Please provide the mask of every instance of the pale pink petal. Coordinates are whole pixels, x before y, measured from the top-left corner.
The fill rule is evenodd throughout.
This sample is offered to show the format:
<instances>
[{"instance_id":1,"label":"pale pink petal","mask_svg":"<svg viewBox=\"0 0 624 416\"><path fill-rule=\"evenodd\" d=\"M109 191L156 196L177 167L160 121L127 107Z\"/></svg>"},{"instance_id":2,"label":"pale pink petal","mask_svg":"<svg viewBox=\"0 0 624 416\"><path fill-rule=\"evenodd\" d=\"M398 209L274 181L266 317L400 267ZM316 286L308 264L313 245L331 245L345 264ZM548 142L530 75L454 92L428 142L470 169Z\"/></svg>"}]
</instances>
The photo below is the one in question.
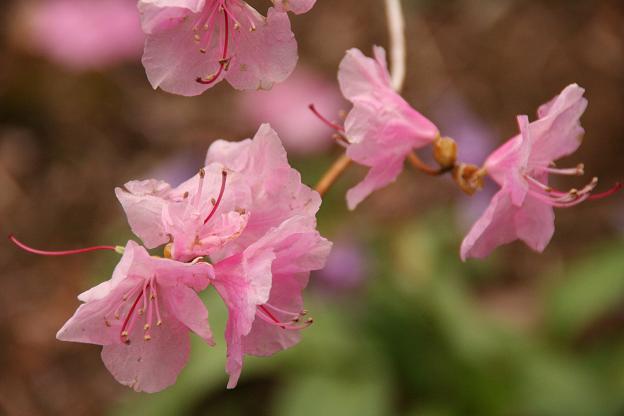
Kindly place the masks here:
<instances>
[{"instance_id":1,"label":"pale pink petal","mask_svg":"<svg viewBox=\"0 0 624 416\"><path fill-rule=\"evenodd\" d=\"M160 296L167 302L172 315L189 329L205 340L208 345L215 346L208 319L208 311L206 307L195 291L188 287L184 286L177 286L163 289Z\"/></svg>"},{"instance_id":2,"label":"pale pink petal","mask_svg":"<svg viewBox=\"0 0 624 416\"><path fill-rule=\"evenodd\" d=\"M303 304L301 293L307 284L310 271L323 268L332 246L330 242L320 236L318 232L310 227L309 219L302 217L291 219L274 231L269 233L262 244L271 245L275 253L276 257L272 265L273 282L267 308L278 319L282 322L290 322L294 316L303 310ZM246 354L266 356L290 347L299 342L299 331L285 328L270 324L261 319L255 319L251 332L243 340L243 349ZM290 315L270 308L276 307L283 311L289 311ZM302 317L300 321L304 322L306 318Z\"/></svg>"},{"instance_id":3,"label":"pale pink petal","mask_svg":"<svg viewBox=\"0 0 624 416\"><path fill-rule=\"evenodd\" d=\"M154 89L159 88L171 93L187 96L193 96L198 95L218 83L218 79L210 85L197 82L197 78L217 73L221 56L221 46L217 43L213 43L208 47L196 42L193 29L199 16L195 14L190 14L185 18L177 21L168 26L148 35L142 60L148 79ZM223 72L218 78L223 78ZM205 52L200 51L205 47ZM222 24L219 20L218 25Z\"/></svg>"},{"instance_id":4,"label":"pale pink petal","mask_svg":"<svg viewBox=\"0 0 624 416\"><path fill-rule=\"evenodd\" d=\"M141 15L141 21L143 29L146 34L150 34L169 26L180 22L180 20L192 13L198 13L204 8L206 0L139 0L138 4L138 8Z\"/></svg>"},{"instance_id":5,"label":"pale pink petal","mask_svg":"<svg viewBox=\"0 0 624 416\"><path fill-rule=\"evenodd\" d=\"M552 161L568 155L576 151L581 143L584 131L580 124L580 118L587 107L588 102L583 96L585 90L576 84L572 84L567 87L556 97L538 110L539 119L530 124L531 134L533 138L533 152L531 156L532 163L547 166Z\"/></svg>"},{"instance_id":6,"label":"pale pink petal","mask_svg":"<svg viewBox=\"0 0 624 416\"><path fill-rule=\"evenodd\" d=\"M125 247L122 258L113 271L112 278L78 295L78 299L82 302L89 302L101 299L107 296L122 282L126 279L135 260L135 254L140 247L133 241L129 241Z\"/></svg>"},{"instance_id":7,"label":"pale pink petal","mask_svg":"<svg viewBox=\"0 0 624 416\"><path fill-rule=\"evenodd\" d=\"M396 180L403 167L403 159L394 158L386 161L386 163L376 165L370 169L365 179L347 192L347 201L349 209L353 210L368 196L373 192L386 186Z\"/></svg>"},{"instance_id":8,"label":"pale pink petal","mask_svg":"<svg viewBox=\"0 0 624 416\"><path fill-rule=\"evenodd\" d=\"M302 14L308 12L315 4L317 0L272 0L273 3L278 10L286 12L290 11L297 14Z\"/></svg>"},{"instance_id":9,"label":"pale pink petal","mask_svg":"<svg viewBox=\"0 0 624 416\"><path fill-rule=\"evenodd\" d=\"M228 307L228 319L225 336L228 348L227 371L230 376L228 388L234 388L237 382L242 368L243 353L242 346L242 337L250 332L256 313L256 307L264 303L268 300L271 287L271 265L275 257L274 253L268 250L258 251L251 249L245 253L233 256L216 264L216 278L213 284Z\"/></svg>"},{"instance_id":10,"label":"pale pink petal","mask_svg":"<svg viewBox=\"0 0 624 416\"><path fill-rule=\"evenodd\" d=\"M293 71L297 62L297 45L287 14L279 12L272 8L269 9L266 19L254 10L249 8L248 16L254 20L256 30L251 31L243 29L235 32L233 42L235 50L230 66L225 76L228 82L235 88L240 90L269 89L276 83L284 81Z\"/></svg>"},{"instance_id":11,"label":"pale pink petal","mask_svg":"<svg viewBox=\"0 0 624 416\"><path fill-rule=\"evenodd\" d=\"M151 249L161 245L169 241L169 237L165 233L161 220L162 211L164 204L164 199L168 196L171 191L170 186L164 182L154 180L136 181L128 182L125 186L125 190L121 188L115 188L116 195L128 217L128 221L134 233L141 238L147 248Z\"/></svg>"},{"instance_id":12,"label":"pale pink petal","mask_svg":"<svg viewBox=\"0 0 624 416\"><path fill-rule=\"evenodd\" d=\"M178 375L188 361L190 347L188 329L176 320L166 306L162 310L163 325L150 329L151 340L144 340L144 330L142 325L135 325L130 335L130 344L120 343L103 346L102 359L107 368L119 383L129 386L135 390L151 393L160 391L175 383Z\"/></svg>"},{"instance_id":13,"label":"pale pink petal","mask_svg":"<svg viewBox=\"0 0 624 416\"><path fill-rule=\"evenodd\" d=\"M387 68L385 58L385 52L383 48L375 47L375 54L380 59L374 59L367 57L358 49L352 49L348 50L339 67L338 78L343 95L348 99L352 101L360 99L366 99L372 94L375 89L380 90L392 90L390 77Z\"/></svg>"},{"instance_id":14,"label":"pale pink petal","mask_svg":"<svg viewBox=\"0 0 624 416\"><path fill-rule=\"evenodd\" d=\"M105 297L99 299L91 300L84 304L80 305L74 314L57 333L56 338L61 341L76 342L102 345L106 345L120 343L121 321L114 319L114 314L119 305L123 302L122 297L133 290L139 291L138 287L142 285L142 279L138 278L126 279L122 282L114 287Z\"/></svg>"},{"instance_id":15,"label":"pale pink petal","mask_svg":"<svg viewBox=\"0 0 624 416\"><path fill-rule=\"evenodd\" d=\"M461 250L461 257L463 261L470 257L481 258L486 257L497 247L519 239L523 241L532 249L539 252L543 251L546 246L551 239L554 231L554 213L552 207L529 195L525 199L521 207L514 205L509 191L502 189L493 198L489 206L483 215L474 225L462 243Z\"/></svg>"},{"instance_id":16,"label":"pale pink petal","mask_svg":"<svg viewBox=\"0 0 624 416\"><path fill-rule=\"evenodd\" d=\"M461 258L464 262L467 258L483 258L487 256L497 247L511 242L517 238L517 235L514 223L514 216L517 212L518 208L512 204L510 193L503 188L493 197L488 207L484 213L477 221L464 239L461 246L460 253Z\"/></svg>"},{"instance_id":17,"label":"pale pink petal","mask_svg":"<svg viewBox=\"0 0 624 416\"><path fill-rule=\"evenodd\" d=\"M518 238L523 241L531 248L537 252L542 252L551 240L554 233L554 208L531 196L527 196L521 209L515 214L514 222Z\"/></svg>"},{"instance_id":18,"label":"pale pink petal","mask_svg":"<svg viewBox=\"0 0 624 416\"><path fill-rule=\"evenodd\" d=\"M320 206L321 201L318 193L302 183L300 174L289 165L286 153L277 134L268 124L261 126L253 140L248 140L237 143L227 144L221 141L214 143L208 151L207 163L219 160L229 169L244 175L247 179L251 189L252 200L249 221L242 235L234 241L226 250L230 254L239 251L250 245L272 228L278 226L287 219L297 215L306 215L314 218Z\"/></svg>"}]
</instances>

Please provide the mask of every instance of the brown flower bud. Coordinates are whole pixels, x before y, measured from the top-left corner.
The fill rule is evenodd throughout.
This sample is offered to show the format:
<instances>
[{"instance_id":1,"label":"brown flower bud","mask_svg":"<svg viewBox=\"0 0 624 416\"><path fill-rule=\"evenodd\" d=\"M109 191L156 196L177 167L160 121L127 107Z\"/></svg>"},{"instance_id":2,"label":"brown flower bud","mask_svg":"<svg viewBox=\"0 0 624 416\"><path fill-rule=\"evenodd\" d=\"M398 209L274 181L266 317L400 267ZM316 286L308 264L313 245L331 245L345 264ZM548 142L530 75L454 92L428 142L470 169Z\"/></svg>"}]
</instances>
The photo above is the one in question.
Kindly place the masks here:
<instances>
[{"instance_id":1,"label":"brown flower bud","mask_svg":"<svg viewBox=\"0 0 624 416\"><path fill-rule=\"evenodd\" d=\"M454 166L456 162L457 156L457 144L452 138L448 137L440 137L433 143L433 154L436 161L442 168L449 168Z\"/></svg>"},{"instance_id":2,"label":"brown flower bud","mask_svg":"<svg viewBox=\"0 0 624 416\"><path fill-rule=\"evenodd\" d=\"M469 195L472 195L476 192L482 189L484 178L487 172L484 169L474 165L468 164L459 164L453 171L453 177L455 181L464 192Z\"/></svg>"}]
</instances>

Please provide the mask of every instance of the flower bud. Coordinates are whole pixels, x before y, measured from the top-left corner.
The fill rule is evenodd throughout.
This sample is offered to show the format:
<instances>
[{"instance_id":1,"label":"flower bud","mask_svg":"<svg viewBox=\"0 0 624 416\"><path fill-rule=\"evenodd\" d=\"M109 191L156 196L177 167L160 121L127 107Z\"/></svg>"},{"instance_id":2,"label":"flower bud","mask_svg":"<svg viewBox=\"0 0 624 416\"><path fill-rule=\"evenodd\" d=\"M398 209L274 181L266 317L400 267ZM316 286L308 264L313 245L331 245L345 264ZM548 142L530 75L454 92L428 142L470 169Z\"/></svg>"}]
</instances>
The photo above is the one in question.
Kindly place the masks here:
<instances>
[{"instance_id":1,"label":"flower bud","mask_svg":"<svg viewBox=\"0 0 624 416\"><path fill-rule=\"evenodd\" d=\"M453 177L455 181L464 192L469 195L472 195L483 188L483 180L486 174L485 169L479 167L471 164L459 164L453 171Z\"/></svg>"},{"instance_id":2,"label":"flower bud","mask_svg":"<svg viewBox=\"0 0 624 416\"><path fill-rule=\"evenodd\" d=\"M456 162L457 154L457 144L452 138L448 137L440 137L433 143L433 154L436 161L442 168L449 168L454 166Z\"/></svg>"}]
</instances>

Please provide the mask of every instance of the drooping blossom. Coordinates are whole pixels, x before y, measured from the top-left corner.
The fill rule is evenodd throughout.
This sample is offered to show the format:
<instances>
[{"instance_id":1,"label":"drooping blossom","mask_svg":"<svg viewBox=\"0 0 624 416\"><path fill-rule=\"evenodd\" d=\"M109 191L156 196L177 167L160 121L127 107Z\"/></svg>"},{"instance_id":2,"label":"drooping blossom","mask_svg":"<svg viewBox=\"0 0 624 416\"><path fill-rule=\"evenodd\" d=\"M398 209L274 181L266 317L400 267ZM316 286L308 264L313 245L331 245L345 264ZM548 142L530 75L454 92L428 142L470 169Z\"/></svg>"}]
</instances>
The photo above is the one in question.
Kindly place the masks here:
<instances>
[{"instance_id":1,"label":"drooping blossom","mask_svg":"<svg viewBox=\"0 0 624 416\"><path fill-rule=\"evenodd\" d=\"M584 131L580 124L580 119L587 106L587 101L583 96L585 90L575 84L567 86L556 98L538 108L538 119L530 123L527 116L518 116L520 133L505 143L489 156L484 165L486 171L500 187L482 216L474 225L462 243L460 256L464 260L470 257L482 258L491 253L496 247L517 240L522 240L535 251L542 252L551 239L554 232L554 208L564 208L574 206L588 199L599 198L609 195L618 188L599 195L590 195L597 183L596 177L580 190L574 189L567 192L558 191L549 185L549 175L583 175L583 164L570 168L557 168L553 162L573 153L580 145Z\"/></svg>"},{"instance_id":2,"label":"drooping blossom","mask_svg":"<svg viewBox=\"0 0 624 416\"><path fill-rule=\"evenodd\" d=\"M275 1L278 8L270 7L266 18L242 0L139 0L139 8L142 18L142 27L147 36L143 60L148 78L154 88L160 88L171 93L188 96L199 95L225 78L234 88L241 90L260 89L270 89L273 85L286 79L294 69L297 61L297 46L285 8L301 13L313 5L314 1Z\"/></svg>"},{"instance_id":3,"label":"drooping blossom","mask_svg":"<svg viewBox=\"0 0 624 416\"><path fill-rule=\"evenodd\" d=\"M349 142L346 154L355 162L371 168L363 181L347 192L348 208L353 209L372 192L386 186L395 180L401 171L406 157L415 149L431 144L439 135L438 127L414 109L392 88L391 81L386 62L385 50L380 47L374 47L374 59L364 56L362 52L356 49L349 50L340 65L338 78L343 95L354 104L346 119L344 129L346 138Z\"/></svg>"},{"instance_id":4,"label":"drooping blossom","mask_svg":"<svg viewBox=\"0 0 624 416\"><path fill-rule=\"evenodd\" d=\"M337 86L326 80L319 74L310 69L299 66L286 81L275 86L269 91L247 91L239 95L239 105L243 118L256 125L263 122L269 122L279 133L285 147L289 154L295 154L305 156L323 152L335 144L327 138L331 132L330 128L318 121L308 108L308 103L313 103L329 114L337 114L345 105Z\"/></svg>"},{"instance_id":5,"label":"drooping blossom","mask_svg":"<svg viewBox=\"0 0 624 416\"><path fill-rule=\"evenodd\" d=\"M209 149L205 166L200 174L176 188L159 181L131 182L116 191L134 231L149 248L168 243L169 253L174 260L187 261L196 256L208 256L215 268L214 286L226 304L229 316L226 331L226 340L228 347L227 370L230 375L229 388L236 386L241 371L244 355L269 355L293 345L299 341L299 331L311 324L304 316L301 292L307 284L310 271L322 268L332 245L316 231L316 213L320 205L320 195L301 183L300 173L291 168L278 136L268 125L263 125L254 138L238 142L216 141Z\"/></svg>"},{"instance_id":6,"label":"drooping blossom","mask_svg":"<svg viewBox=\"0 0 624 416\"><path fill-rule=\"evenodd\" d=\"M24 14L28 31L28 40L34 50L48 57L56 63L73 70L79 71L104 68L123 61L136 59L140 56L145 37L141 29L136 4L133 0L45 0L28 6Z\"/></svg>"},{"instance_id":7,"label":"drooping blossom","mask_svg":"<svg viewBox=\"0 0 624 416\"><path fill-rule=\"evenodd\" d=\"M81 294L79 298L83 303L57 334L58 340L103 345L102 358L107 368L120 383L132 387L137 391L154 392L159 391L174 383L178 375L188 360L190 346L189 331L195 332L210 345L215 345L208 322L208 312L196 293L206 288L214 277L213 266L203 261L186 263L150 256L144 248L131 241L126 246L120 262L115 269L111 279Z\"/></svg>"}]
</instances>

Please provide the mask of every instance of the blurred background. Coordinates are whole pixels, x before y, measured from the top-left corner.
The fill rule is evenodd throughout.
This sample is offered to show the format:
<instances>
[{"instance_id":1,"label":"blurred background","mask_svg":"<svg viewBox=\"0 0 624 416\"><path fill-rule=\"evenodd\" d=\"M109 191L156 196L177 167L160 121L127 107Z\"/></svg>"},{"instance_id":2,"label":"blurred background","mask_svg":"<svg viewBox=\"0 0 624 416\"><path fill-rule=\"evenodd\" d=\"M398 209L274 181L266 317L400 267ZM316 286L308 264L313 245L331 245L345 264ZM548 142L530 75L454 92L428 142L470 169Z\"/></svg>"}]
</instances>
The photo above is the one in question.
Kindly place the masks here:
<instances>
[{"instance_id":1,"label":"blurred background","mask_svg":"<svg viewBox=\"0 0 624 416\"><path fill-rule=\"evenodd\" d=\"M242 415L411 416L500 415L517 416L624 415L624 200L622 195L557 212L557 233L544 255L536 255L519 242L497 250L488 260L460 263L457 252L463 235L483 210L492 191L489 187L473 198L462 195L448 178L433 179L406 169L396 184L372 196L353 213L347 211L343 195L366 171L353 167L326 196L319 217L320 230L336 244L327 269L314 275L305 299L315 321L299 346L268 359L248 358L238 388L227 392L223 332L226 313L212 293L205 294L218 346L210 349L195 340L191 361L174 387L155 395L137 394L117 384L100 361L98 346L57 342L54 335L79 304L75 295L110 276L118 256L105 252L62 258L41 258L19 251L4 240L0 245L0 415ZM151 90L139 61L143 42L134 0L1 0L0 17L0 234L13 233L36 248L58 249L100 244L123 244L133 237L112 190L129 180L155 177L177 183L196 172L211 141L219 138L240 139L252 136L261 121L269 121L278 130L305 182L312 186L340 153L328 130L306 110L311 102L332 119L348 107L337 90L336 69L346 49L357 46L368 54L373 43L388 46L383 5L380 0L321 0L309 14L291 17L300 47L300 65L291 78L271 92L238 93L224 83L193 99ZM563 187L577 186L596 174L603 189L624 178L624 3L619 0L405 0L409 57L405 98L460 143L460 159L480 164L490 150L516 133L515 115L530 114L572 81L586 88L590 105L582 121L587 133L581 150L561 165L585 163L588 177L557 183ZM259 0L251 3L264 13L269 1Z\"/></svg>"}]
</instances>

